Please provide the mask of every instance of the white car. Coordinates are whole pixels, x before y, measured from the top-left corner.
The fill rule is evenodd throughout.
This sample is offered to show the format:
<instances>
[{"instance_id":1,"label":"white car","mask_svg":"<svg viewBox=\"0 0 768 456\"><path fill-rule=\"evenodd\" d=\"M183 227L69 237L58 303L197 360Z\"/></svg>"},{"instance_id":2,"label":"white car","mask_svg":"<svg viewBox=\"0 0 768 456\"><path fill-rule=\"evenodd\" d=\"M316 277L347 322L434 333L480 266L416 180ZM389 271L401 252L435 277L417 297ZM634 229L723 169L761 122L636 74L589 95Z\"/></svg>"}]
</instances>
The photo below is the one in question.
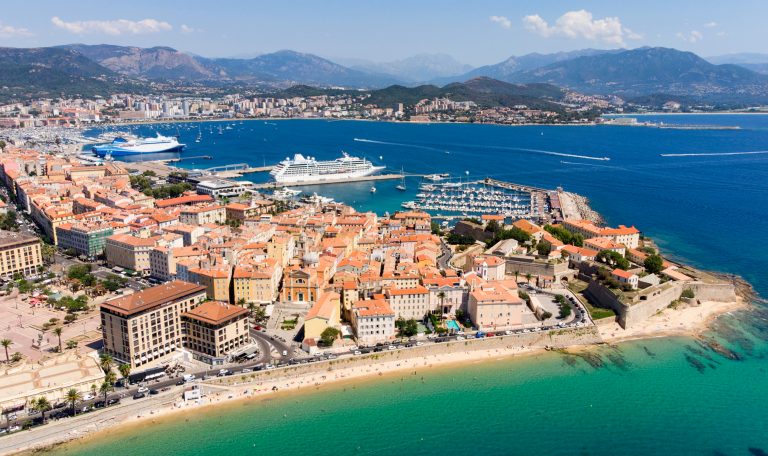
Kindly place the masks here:
<instances>
[{"instance_id":1,"label":"white car","mask_svg":"<svg viewBox=\"0 0 768 456\"><path fill-rule=\"evenodd\" d=\"M457 341L461 341L466 339L462 336L457 336L456 339Z\"/></svg>"},{"instance_id":2,"label":"white car","mask_svg":"<svg viewBox=\"0 0 768 456\"><path fill-rule=\"evenodd\" d=\"M394 350L397 348L393 345L389 345L391 346L388 346L388 350Z\"/></svg>"},{"instance_id":3,"label":"white car","mask_svg":"<svg viewBox=\"0 0 768 456\"><path fill-rule=\"evenodd\" d=\"M82 400L86 401L94 399L94 396L92 394L88 393L87 393L83 396Z\"/></svg>"},{"instance_id":4,"label":"white car","mask_svg":"<svg viewBox=\"0 0 768 456\"><path fill-rule=\"evenodd\" d=\"M358 350L354 350L353 353L355 355L361 355L362 353L362 352Z\"/></svg>"},{"instance_id":5,"label":"white car","mask_svg":"<svg viewBox=\"0 0 768 456\"><path fill-rule=\"evenodd\" d=\"M416 346L423 346L424 344L424 342L418 341L417 343L416 341Z\"/></svg>"},{"instance_id":6,"label":"white car","mask_svg":"<svg viewBox=\"0 0 768 456\"><path fill-rule=\"evenodd\" d=\"M141 387L139 387L137 391L139 393L146 393L150 390L147 387L143 386Z\"/></svg>"},{"instance_id":7,"label":"white car","mask_svg":"<svg viewBox=\"0 0 768 456\"><path fill-rule=\"evenodd\" d=\"M504 333L506 334L504 335L511 335L514 333L510 330L506 330Z\"/></svg>"}]
</instances>

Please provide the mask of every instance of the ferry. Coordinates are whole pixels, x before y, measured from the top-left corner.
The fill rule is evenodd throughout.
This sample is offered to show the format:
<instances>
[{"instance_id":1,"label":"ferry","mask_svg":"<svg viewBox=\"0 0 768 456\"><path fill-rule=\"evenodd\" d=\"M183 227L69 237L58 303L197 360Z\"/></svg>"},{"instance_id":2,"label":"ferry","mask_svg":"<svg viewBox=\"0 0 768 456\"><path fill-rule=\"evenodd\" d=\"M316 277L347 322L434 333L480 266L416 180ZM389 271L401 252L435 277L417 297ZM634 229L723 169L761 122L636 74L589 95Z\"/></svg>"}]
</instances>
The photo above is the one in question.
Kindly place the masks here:
<instances>
[{"instance_id":1,"label":"ferry","mask_svg":"<svg viewBox=\"0 0 768 456\"><path fill-rule=\"evenodd\" d=\"M319 161L312 157L305 157L300 154L295 154L293 159L287 158L274 167L270 173L277 183L305 183L320 182L328 180L352 179L371 175L384 169L384 166L375 166L368 160L351 156L342 151L342 157L333 160Z\"/></svg>"},{"instance_id":2,"label":"ferry","mask_svg":"<svg viewBox=\"0 0 768 456\"><path fill-rule=\"evenodd\" d=\"M104 157L107 155L114 156L122 156L146 154L170 152L181 152L187 145L179 143L175 137L169 137L163 136L158 133L155 138L142 138L127 140L122 137L113 138L112 143L93 146L92 150L97 156Z\"/></svg>"}]
</instances>

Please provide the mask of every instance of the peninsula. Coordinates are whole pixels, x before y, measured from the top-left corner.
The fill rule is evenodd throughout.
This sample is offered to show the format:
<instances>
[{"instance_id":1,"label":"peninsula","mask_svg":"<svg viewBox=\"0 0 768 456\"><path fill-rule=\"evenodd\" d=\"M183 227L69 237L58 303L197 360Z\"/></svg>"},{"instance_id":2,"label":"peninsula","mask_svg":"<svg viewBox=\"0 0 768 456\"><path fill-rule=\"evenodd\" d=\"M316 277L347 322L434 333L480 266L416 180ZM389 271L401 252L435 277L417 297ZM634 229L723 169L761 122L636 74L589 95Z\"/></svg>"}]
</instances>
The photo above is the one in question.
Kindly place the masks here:
<instances>
[{"instance_id":1,"label":"peninsula","mask_svg":"<svg viewBox=\"0 0 768 456\"><path fill-rule=\"evenodd\" d=\"M0 314L9 326L0 329L8 354L0 380L0 404L8 423L0 442L0 454L35 449L145 420L227 401L317 388L326 383L548 350L587 347L627 339L698 333L711 317L743 306L739 283L670 260L634 226L608 227L584 197L558 189L549 190L493 180L460 184L427 183L444 203L475 211L473 216L454 217L455 225L439 224L428 211L411 209L384 216L319 197L275 196L237 186L222 190L205 180L187 180L187 176L130 170L131 164L82 162L75 155L6 146L0 158L0 180L5 201L0 248L18 262L3 263L6 293L0 300ZM713 352L727 350L713 341L702 340ZM500 212L488 210L491 199Z\"/></svg>"}]
</instances>

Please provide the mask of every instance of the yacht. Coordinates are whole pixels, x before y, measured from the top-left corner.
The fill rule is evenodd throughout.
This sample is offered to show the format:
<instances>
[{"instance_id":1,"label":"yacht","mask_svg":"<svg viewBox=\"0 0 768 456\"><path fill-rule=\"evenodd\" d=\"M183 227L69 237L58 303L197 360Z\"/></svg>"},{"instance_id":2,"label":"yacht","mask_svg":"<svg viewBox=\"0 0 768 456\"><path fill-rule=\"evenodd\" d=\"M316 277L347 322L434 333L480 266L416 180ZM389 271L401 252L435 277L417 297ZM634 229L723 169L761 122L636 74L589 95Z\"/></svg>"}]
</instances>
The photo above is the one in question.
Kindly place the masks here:
<instances>
[{"instance_id":1,"label":"yacht","mask_svg":"<svg viewBox=\"0 0 768 456\"><path fill-rule=\"evenodd\" d=\"M343 151L341 157L334 160L320 161L313 157L305 157L300 154L295 154L293 159L287 158L274 167L270 173L277 183L308 183L329 180L347 179L368 176L383 170L384 166L375 166L368 160L350 156Z\"/></svg>"},{"instance_id":2,"label":"yacht","mask_svg":"<svg viewBox=\"0 0 768 456\"><path fill-rule=\"evenodd\" d=\"M139 138L131 140L127 140L121 137L114 138L112 143L93 146L92 150L97 156L104 157L107 155L114 156L121 156L147 154L169 152L181 152L187 145L179 143L176 137L169 137L163 136L158 133L156 137L152 138Z\"/></svg>"}]
</instances>

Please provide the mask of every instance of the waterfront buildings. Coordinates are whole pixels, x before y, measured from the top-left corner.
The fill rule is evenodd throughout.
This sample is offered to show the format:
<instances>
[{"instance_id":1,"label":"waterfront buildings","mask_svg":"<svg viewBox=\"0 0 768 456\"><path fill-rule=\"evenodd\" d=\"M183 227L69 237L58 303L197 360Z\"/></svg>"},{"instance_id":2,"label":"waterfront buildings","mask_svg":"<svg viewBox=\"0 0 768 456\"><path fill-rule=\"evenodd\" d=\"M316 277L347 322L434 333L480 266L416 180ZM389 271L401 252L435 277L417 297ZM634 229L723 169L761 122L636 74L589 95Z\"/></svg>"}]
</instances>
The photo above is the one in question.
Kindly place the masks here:
<instances>
[{"instance_id":1,"label":"waterfront buildings","mask_svg":"<svg viewBox=\"0 0 768 456\"><path fill-rule=\"evenodd\" d=\"M634 249L638 247L640 238L640 232L634 226L628 227L621 225L617 228L600 227L589 221L585 220L576 220L573 219L562 222L564 227L573 233L582 235L585 239L592 238L606 238L617 244L622 244L627 248Z\"/></svg>"},{"instance_id":2,"label":"waterfront buildings","mask_svg":"<svg viewBox=\"0 0 768 456\"><path fill-rule=\"evenodd\" d=\"M10 278L19 273L23 277L33 275L38 273L38 269L43 263L40 238L19 232L0 230L0 277L6 278Z\"/></svg>"},{"instance_id":3,"label":"waterfront buildings","mask_svg":"<svg viewBox=\"0 0 768 456\"><path fill-rule=\"evenodd\" d=\"M196 358L213 365L219 365L225 362L229 353L249 343L249 327L248 312L245 308L223 302L207 301L181 314L184 334L184 346L193 352Z\"/></svg>"},{"instance_id":4,"label":"waterfront buildings","mask_svg":"<svg viewBox=\"0 0 768 456\"><path fill-rule=\"evenodd\" d=\"M182 347L185 340L181 316L203 302L206 298L205 287L181 281L173 281L168 283L154 287L126 296L107 301L100 306L102 332L104 344L104 352L123 362L127 363L134 367L140 366Z\"/></svg>"},{"instance_id":5,"label":"waterfront buildings","mask_svg":"<svg viewBox=\"0 0 768 456\"><path fill-rule=\"evenodd\" d=\"M508 284L504 286L498 283L483 284L473 291L469 293L468 312L472 322L481 330L496 330L517 328L522 327L524 320L524 312L529 312L522 299L518 296L516 288Z\"/></svg>"},{"instance_id":6,"label":"waterfront buildings","mask_svg":"<svg viewBox=\"0 0 768 456\"><path fill-rule=\"evenodd\" d=\"M361 300L356 302L352 305L351 324L355 331L357 341L359 345L373 345L390 341L395 337L395 313L390 307L387 301L383 299L372 299L370 300Z\"/></svg>"}]
</instances>

